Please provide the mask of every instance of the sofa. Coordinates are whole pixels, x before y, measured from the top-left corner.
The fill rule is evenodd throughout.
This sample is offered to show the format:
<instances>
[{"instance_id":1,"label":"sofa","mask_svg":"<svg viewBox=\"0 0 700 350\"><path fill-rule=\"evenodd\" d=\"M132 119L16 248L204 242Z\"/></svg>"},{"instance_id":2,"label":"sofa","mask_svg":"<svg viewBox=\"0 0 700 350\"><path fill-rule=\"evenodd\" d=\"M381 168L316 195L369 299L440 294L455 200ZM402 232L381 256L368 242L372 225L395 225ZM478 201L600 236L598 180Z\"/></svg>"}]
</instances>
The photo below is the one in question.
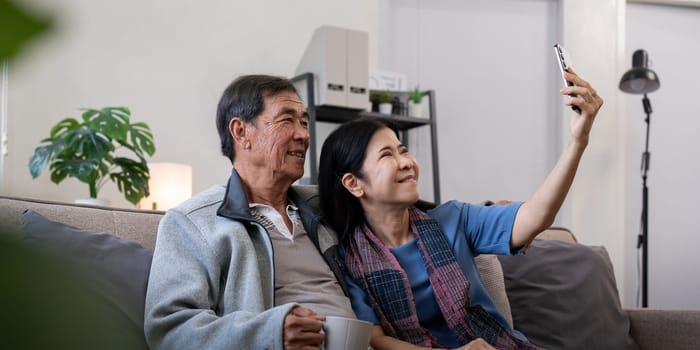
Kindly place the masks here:
<instances>
[{"instance_id":1,"label":"sofa","mask_svg":"<svg viewBox=\"0 0 700 350\"><path fill-rule=\"evenodd\" d=\"M91 206L22 198L0 197L0 221L3 252L15 252L25 246L32 248L24 254L0 254L0 269L5 277L10 270L15 278L5 279L0 294L0 308L14 307L17 316L5 311L0 319L0 348L39 348L49 343L51 347L94 348L84 331L75 335L79 345L61 336L74 330L72 317L86 320L83 327L97 327L91 334L97 343L100 337L109 336L116 348L147 348L143 335L143 306L151 256L155 243L158 224L164 212ZM552 228L539 235L525 255L506 257L483 255L477 257L477 263L483 282L504 316L535 343L551 349L602 349L606 348L673 349L696 349L700 343L700 310L621 309L609 258L603 247L590 247L577 243L574 234L563 228ZM79 290L94 290L90 295L65 302L40 302L60 293L61 282L46 285L45 280L56 279L63 274L54 271L56 266L64 266L73 277L59 280L78 281ZM18 315L24 315L33 323L31 308L38 308L38 315L61 315L55 322L29 326L15 320ZM98 301L89 305L106 304L103 308L69 304L84 300ZM85 307L94 313L67 316L66 309L81 311ZM30 263L47 260L32 272ZM30 290L22 290L23 286L40 289L41 294ZM316 191L313 186L298 187L304 191ZM35 250L47 254L51 259L35 254ZM573 285L565 286L570 280L576 280ZM76 293L67 287L66 293ZM55 335L56 326L62 331ZM98 347L105 348L105 341Z\"/></svg>"}]
</instances>

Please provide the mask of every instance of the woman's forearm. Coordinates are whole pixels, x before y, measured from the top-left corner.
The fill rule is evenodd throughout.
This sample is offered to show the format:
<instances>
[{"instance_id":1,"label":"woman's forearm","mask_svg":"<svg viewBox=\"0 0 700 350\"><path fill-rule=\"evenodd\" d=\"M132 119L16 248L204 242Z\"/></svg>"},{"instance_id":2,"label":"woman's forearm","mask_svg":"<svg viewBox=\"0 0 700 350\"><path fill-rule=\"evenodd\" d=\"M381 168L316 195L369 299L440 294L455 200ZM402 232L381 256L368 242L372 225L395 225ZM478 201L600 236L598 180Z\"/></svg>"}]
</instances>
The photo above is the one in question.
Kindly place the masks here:
<instances>
[{"instance_id":1,"label":"woman's forearm","mask_svg":"<svg viewBox=\"0 0 700 350\"><path fill-rule=\"evenodd\" d=\"M553 223L557 213L561 207L572 184L579 164L587 144L572 141L565 149L555 166L529 200L522 205L516 216L511 239L511 247L521 247L533 239L538 233L547 228Z\"/></svg>"},{"instance_id":2,"label":"woman's forearm","mask_svg":"<svg viewBox=\"0 0 700 350\"><path fill-rule=\"evenodd\" d=\"M557 163L541 185L527 202L522 205L516 216L510 242L511 248L518 248L528 244L538 234L552 224L571 186L584 151L588 143L591 130L596 116L604 100L599 96L590 84L571 71L564 72L566 80L571 81L576 85L565 88L560 91L562 94L575 96L566 100L565 104L579 107L580 112L571 114L570 126L571 134L571 141L564 150Z\"/></svg>"}]
</instances>

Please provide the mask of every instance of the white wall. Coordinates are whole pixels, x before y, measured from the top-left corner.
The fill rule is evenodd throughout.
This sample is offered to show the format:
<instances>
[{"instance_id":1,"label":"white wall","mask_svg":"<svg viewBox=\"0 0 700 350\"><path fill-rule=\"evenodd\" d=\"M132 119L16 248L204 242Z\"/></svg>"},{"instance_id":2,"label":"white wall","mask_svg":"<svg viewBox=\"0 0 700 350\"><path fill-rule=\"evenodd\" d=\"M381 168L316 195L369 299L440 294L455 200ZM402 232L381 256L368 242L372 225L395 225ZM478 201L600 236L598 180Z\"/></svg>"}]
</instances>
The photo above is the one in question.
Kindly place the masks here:
<instances>
[{"instance_id":1,"label":"white wall","mask_svg":"<svg viewBox=\"0 0 700 350\"><path fill-rule=\"evenodd\" d=\"M700 150L700 100L697 96L700 76L695 68L700 60L700 41L696 40L700 29L700 8L630 4L627 9L627 41L624 66L631 67L632 52L640 48L647 50L651 61L651 67L658 75L661 83L660 89L648 95L652 107L649 148L651 158L647 181L649 192L649 292L648 299L650 307L677 308L700 308L700 298L697 292L700 288L697 268L700 264L700 258L695 250L700 244L700 231L695 216L700 210ZM626 142L627 217L629 232L636 234L640 226L642 184L640 162L645 140L645 116L640 95L624 95L626 113L623 117L625 127L630 135ZM635 254L630 258L631 272L636 271Z\"/></svg>"},{"instance_id":2,"label":"white wall","mask_svg":"<svg viewBox=\"0 0 700 350\"><path fill-rule=\"evenodd\" d=\"M487 199L527 199L548 173L568 139L570 111L563 107L558 90L562 87L551 45L561 42L571 52L574 69L593 84L606 101L600 113L571 192L556 223L571 228L582 243L605 246L609 250L621 291L625 288L622 277L626 274L626 232L623 226L623 210L622 143L624 132L619 126L618 62L624 50L622 38L624 1L618 0L574 1L535 0L521 1L507 0L471 2L453 0L423 1L393 0L389 9L391 25L381 29L389 32L392 54L380 61L384 69L406 72L411 82L436 91L442 198L477 202ZM419 143L425 141L427 131L422 131L425 136L413 138L419 157L428 150Z\"/></svg>"},{"instance_id":3,"label":"white wall","mask_svg":"<svg viewBox=\"0 0 700 350\"><path fill-rule=\"evenodd\" d=\"M262 73L292 76L314 29L325 24L367 31L370 35L370 68L376 67L378 20L378 4L375 0L347 1L336 0L284 1L148 1L33 0L20 3L53 17L55 27L51 32L28 46L19 58L10 64L8 104L9 155L5 160L5 170L0 192L4 194L69 201L88 196L87 186L73 179L67 179L59 187L53 184L46 173L36 180L31 179L27 166L29 157L42 138L48 136L49 127L65 117L79 117L79 107L129 106L133 120L147 122L154 132L157 151L152 160L189 163L193 166L194 193L226 181L231 166L220 153L214 121L216 105L222 91L239 74ZM130 206L110 182L100 194L119 206Z\"/></svg>"},{"instance_id":4,"label":"white wall","mask_svg":"<svg viewBox=\"0 0 700 350\"><path fill-rule=\"evenodd\" d=\"M557 3L548 0L468 2L457 0L437 1L392 1L391 22L391 70L407 73L410 86L418 84L425 89L432 89L436 91L438 136L442 198L477 202L485 200L527 198L543 178L555 159L558 127L562 118L555 102L560 84L552 48L557 30ZM430 200L432 177L429 160L428 128L415 129L410 147L414 149L423 165L421 189Z\"/></svg>"},{"instance_id":5,"label":"white wall","mask_svg":"<svg viewBox=\"0 0 700 350\"><path fill-rule=\"evenodd\" d=\"M578 67L577 71L595 86L596 90L606 100L596 120L589 145L581 162L575 182L568 196L564 225L571 228L577 235L581 243L604 246L610 255L623 305L630 306L634 303L627 297L630 287L624 278L632 272L626 258L632 253L634 234L625 227L624 210L626 204L625 197L624 156L623 147L628 131L621 126L624 109L620 101L621 93L618 89L619 78L623 71L625 2L621 0L596 0L590 1L562 0L562 29L564 45L575 55ZM569 133L562 131L564 138Z\"/></svg>"},{"instance_id":6,"label":"white wall","mask_svg":"<svg viewBox=\"0 0 700 350\"><path fill-rule=\"evenodd\" d=\"M641 206L640 155L643 147L644 127L640 97L627 95L618 90L619 77L630 67L631 54L638 46L649 50L662 82L662 89L650 96L655 112L652 118L650 188L650 243L649 302L652 307L677 308L699 308L700 300L694 293L700 286L693 269L700 262L693 250L700 242L691 216L700 209L696 199L700 193L699 141L700 121L696 112L700 107L696 94L699 76L692 73L700 55L696 34L700 28L699 2L681 2L692 7L682 7L627 4L623 0L497 1L482 2L394 0L385 9L390 24L383 23L380 34L392 50L388 53L380 51L380 68L408 73L410 82L436 89L442 188L442 199L457 198L472 201L503 198L525 198L549 167L568 137L568 125L543 115L552 112L547 105L552 98L542 90L552 89L551 72L538 61L550 59L539 53L554 38L564 44L573 55L575 69L593 84L605 100L575 182L556 223L572 228L582 243L606 246L613 262L623 305L631 307L637 304L638 274L636 244ZM497 45L500 51L517 52L515 66L488 49ZM413 138L418 156L427 154L424 137ZM677 5L678 1L654 1L658 3ZM513 105L526 106L512 114Z\"/></svg>"}]
</instances>

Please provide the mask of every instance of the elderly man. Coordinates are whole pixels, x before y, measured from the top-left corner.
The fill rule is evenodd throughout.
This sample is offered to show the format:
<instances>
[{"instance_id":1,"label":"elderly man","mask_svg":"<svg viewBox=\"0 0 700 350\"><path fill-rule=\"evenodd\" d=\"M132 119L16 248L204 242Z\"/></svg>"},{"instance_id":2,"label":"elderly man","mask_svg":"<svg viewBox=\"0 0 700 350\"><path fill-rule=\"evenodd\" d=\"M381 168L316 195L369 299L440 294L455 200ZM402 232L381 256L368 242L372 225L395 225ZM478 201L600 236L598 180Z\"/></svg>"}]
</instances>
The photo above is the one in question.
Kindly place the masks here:
<instances>
[{"instance_id":1,"label":"elderly man","mask_svg":"<svg viewBox=\"0 0 700 350\"><path fill-rule=\"evenodd\" d=\"M325 315L355 317L346 294L346 288L337 263L337 239L332 231L324 227L318 216L291 184L303 175L305 156L309 143L308 116L300 98L291 82L282 78L259 75L238 77L224 92L218 105L217 124L223 154L232 161L233 169L226 187L216 186L193 197L165 215L160 224L147 292L145 316L145 335L152 349L317 349L324 340L320 331Z\"/></svg>"}]
</instances>

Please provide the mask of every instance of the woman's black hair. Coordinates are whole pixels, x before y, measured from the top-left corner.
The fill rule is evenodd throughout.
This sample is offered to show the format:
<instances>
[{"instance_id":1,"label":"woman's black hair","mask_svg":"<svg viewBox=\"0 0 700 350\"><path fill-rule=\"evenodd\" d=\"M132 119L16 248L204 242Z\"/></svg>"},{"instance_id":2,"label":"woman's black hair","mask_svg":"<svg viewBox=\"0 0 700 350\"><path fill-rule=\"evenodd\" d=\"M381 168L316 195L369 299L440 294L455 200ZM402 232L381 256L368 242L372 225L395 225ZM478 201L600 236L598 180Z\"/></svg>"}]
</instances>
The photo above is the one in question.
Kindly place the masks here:
<instances>
[{"instance_id":1,"label":"woman's black hair","mask_svg":"<svg viewBox=\"0 0 700 350\"><path fill-rule=\"evenodd\" d=\"M361 169L365 159L368 145L373 135L381 129L388 128L398 134L398 129L393 123L375 118L368 118L359 119L343 124L331 133L323 144L320 157L318 178L321 206L324 217L331 226L340 236L341 242L347 242L349 236L358 225L362 224L365 220L364 212L359 199L354 196L342 185L341 180L344 174L351 173L362 180L363 176Z\"/></svg>"}]
</instances>

